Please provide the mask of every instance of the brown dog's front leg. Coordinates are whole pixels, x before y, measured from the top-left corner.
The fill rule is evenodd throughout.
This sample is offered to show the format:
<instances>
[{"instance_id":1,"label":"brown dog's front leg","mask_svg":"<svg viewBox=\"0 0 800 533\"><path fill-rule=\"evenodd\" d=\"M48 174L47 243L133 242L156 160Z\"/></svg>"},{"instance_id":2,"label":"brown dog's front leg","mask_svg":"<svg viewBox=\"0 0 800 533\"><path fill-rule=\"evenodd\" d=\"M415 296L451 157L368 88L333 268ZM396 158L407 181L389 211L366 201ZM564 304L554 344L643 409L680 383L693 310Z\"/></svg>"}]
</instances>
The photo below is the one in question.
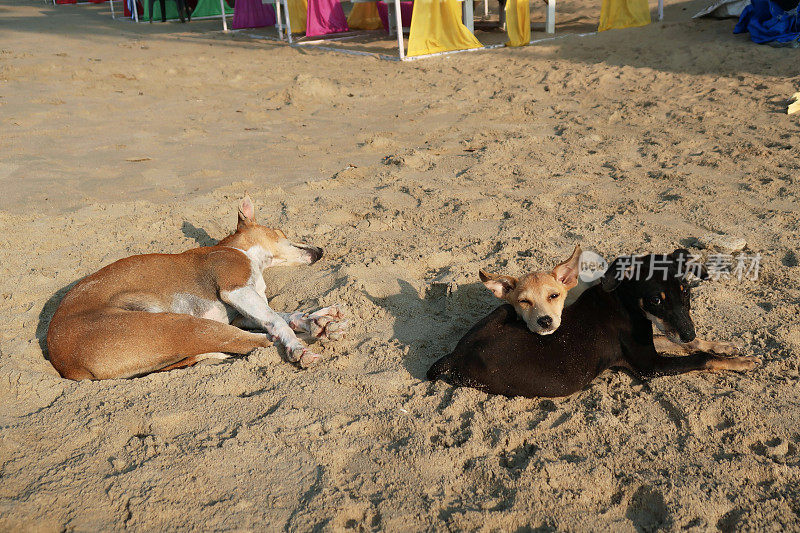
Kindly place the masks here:
<instances>
[{"instance_id":1,"label":"brown dog's front leg","mask_svg":"<svg viewBox=\"0 0 800 533\"><path fill-rule=\"evenodd\" d=\"M342 312L339 306L335 306L326 307L312 313L308 313L299 311L292 313L278 313L294 331L307 334L313 339L321 339L337 340L341 338L349 325Z\"/></svg>"},{"instance_id":2,"label":"brown dog's front leg","mask_svg":"<svg viewBox=\"0 0 800 533\"><path fill-rule=\"evenodd\" d=\"M260 330L264 331L273 341L282 345L286 350L287 358L292 362L297 362L304 368L316 362L321 356L312 352L301 343L291 328L281 316L270 308L266 298L251 286L246 285L232 290L220 290L220 298L239 312L246 320L236 322L240 324L257 324Z\"/></svg>"}]
</instances>

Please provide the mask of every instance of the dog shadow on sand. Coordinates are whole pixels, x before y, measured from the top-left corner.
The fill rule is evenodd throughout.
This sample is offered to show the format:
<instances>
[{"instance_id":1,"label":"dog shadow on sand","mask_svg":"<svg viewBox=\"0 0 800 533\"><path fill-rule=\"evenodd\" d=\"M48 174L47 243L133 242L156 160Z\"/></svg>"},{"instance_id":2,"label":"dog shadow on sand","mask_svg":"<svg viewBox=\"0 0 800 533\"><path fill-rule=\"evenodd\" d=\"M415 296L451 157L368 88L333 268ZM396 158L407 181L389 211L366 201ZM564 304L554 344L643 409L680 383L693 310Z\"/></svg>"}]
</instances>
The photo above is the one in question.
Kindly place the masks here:
<instances>
[{"instance_id":1,"label":"dog shadow on sand","mask_svg":"<svg viewBox=\"0 0 800 533\"><path fill-rule=\"evenodd\" d=\"M501 302L492 296L480 282L462 285L434 282L426 284L422 294L408 282L398 278L399 292L385 297L377 297L364 292L365 296L373 303L391 313L395 318L393 327L394 338L409 350L403 358L403 363L408 372L416 378L424 380L428 368L435 360L451 352L461 337L481 318L499 306Z\"/></svg>"},{"instance_id":2,"label":"dog shadow on sand","mask_svg":"<svg viewBox=\"0 0 800 533\"><path fill-rule=\"evenodd\" d=\"M80 278L61 288L52 295L45 304L39 314L38 318L38 322L36 330L36 337L43 355L45 359L49 361L49 357L47 349L47 335L50 322L58 306L68 291L80 281Z\"/></svg>"},{"instance_id":3,"label":"dog shadow on sand","mask_svg":"<svg viewBox=\"0 0 800 533\"><path fill-rule=\"evenodd\" d=\"M191 223L185 220L180 228L185 237L193 239L197 244L197 245L202 247L215 245L218 243L218 239L212 238L204 229L196 227Z\"/></svg>"}]
</instances>

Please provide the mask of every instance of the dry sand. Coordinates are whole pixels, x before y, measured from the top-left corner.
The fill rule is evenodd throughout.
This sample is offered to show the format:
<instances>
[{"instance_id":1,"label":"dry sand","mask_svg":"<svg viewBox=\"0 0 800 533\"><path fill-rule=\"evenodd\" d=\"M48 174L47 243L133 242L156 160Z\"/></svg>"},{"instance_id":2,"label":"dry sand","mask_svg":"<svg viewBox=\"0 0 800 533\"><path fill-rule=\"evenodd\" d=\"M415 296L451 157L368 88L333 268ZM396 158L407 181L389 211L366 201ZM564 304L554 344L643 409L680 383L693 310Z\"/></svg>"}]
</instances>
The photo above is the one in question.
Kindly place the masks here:
<instances>
[{"instance_id":1,"label":"dry sand","mask_svg":"<svg viewBox=\"0 0 800 533\"><path fill-rule=\"evenodd\" d=\"M0 531L219 529L244 530L680 530L799 529L800 514L800 315L798 118L785 115L785 100L800 87L797 51L764 48L731 33L733 21L689 21L703 3L668 3L666 22L639 29L563 39L525 49L475 53L406 64L302 50L211 33L217 23L134 25L110 20L103 8L2 2L0 6L0 411ZM620 372L606 372L582 393L556 400L508 399L424 381L424 370L497 303L476 281L479 266L512 273L552 266L578 242L607 256L641 251L669 251L711 230L746 237L749 253L763 254L760 280L707 282L694 292L694 318L701 336L740 342L765 364L750 374L694 374L653 379L647 385ZM41 347L49 320L62 295L75 281L117 258L144 252L176 252L219 239L234 227L236 199L248 189L262 221L326 249L326 258L311 267L266 271L272 307L285 311L341 302L355 323L347 340L323 346L324 361L311 371L299 371L269 348L231 362L119 381L75 383L58 378ZM597 5L563 2L563 9L596 21Z\"/></svg>"}]
</instances>

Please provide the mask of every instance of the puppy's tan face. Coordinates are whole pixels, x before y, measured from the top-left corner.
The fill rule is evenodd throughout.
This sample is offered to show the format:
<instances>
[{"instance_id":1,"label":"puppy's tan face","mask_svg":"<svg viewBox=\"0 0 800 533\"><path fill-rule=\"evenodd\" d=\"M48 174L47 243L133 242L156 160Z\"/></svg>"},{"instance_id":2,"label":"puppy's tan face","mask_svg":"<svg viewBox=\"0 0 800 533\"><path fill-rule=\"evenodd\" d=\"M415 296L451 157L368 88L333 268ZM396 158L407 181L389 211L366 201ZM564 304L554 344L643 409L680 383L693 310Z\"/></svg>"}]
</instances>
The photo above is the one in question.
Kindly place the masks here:
<instances>
[{"instance_id":1,"label":"puppy's tan face","mask_svg":"<svg viewBox=\"0 0 800 533\"><path fill-rule=\"evenodd\" d=\"M515 289L509 293L504 299L514 307L519 317L524 320L531 331L541 335L547 335L553 333L560 325L564 303L568 290L562 283L558 282L551 273L535 272L524 275L518 282Z\"/></svg>"},{"instance_id":2,"label":"puppy's tan face","mask_svg":"<svg viewBox=\"0 0 800 533\"><path fill-rule=\"evenodd\" d=\"M506 301L514 307L518 315L532 332L542 335L552 334L561 324L561 318L566 297L569 290L577 285L578 268L581 250L577 245L571 257L554 268L552 272L535 272L527 274L519 279L510 276L491 274L482 270L480 272L480 279L495 296Z\"/></svg>"}]
</instances>

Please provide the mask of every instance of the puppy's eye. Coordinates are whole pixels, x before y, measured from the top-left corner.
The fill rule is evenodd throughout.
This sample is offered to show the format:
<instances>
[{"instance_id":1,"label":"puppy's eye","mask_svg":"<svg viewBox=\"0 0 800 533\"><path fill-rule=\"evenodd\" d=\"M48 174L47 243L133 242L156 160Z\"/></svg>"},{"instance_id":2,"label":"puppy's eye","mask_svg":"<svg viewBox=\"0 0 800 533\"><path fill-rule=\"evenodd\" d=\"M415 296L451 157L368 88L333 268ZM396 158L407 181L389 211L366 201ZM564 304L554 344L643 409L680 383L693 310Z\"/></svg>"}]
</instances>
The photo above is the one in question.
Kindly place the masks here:
<instances>
[{"instance_id":1,"label":"puppy's eye","mask_svg":"<svg viewBox=\"0 0 800 533\"><path fill-rule=\"evenodd\" d=\"M552 300L556 299L561 295L558 293L553 293L549 295L549 299Z\"/></svg>"},{"instance_id":2,"label":"puppy's eye","mask_svg":"<svg viewBox=\"0 0 800 533\"><path fill-rule=\"evenodd\" d=\"M522 305L527 306L531 306L534 304L528 300L519 300L519 303Z\"/></svg>"},{"instance_id":3,"label":"puppy's eye","mask_svg":"<svg viewBox=\"0 0 800 533\"><path fill-rule=\"evenodd\" d=\"M648 298L648 303L653 306L657 306L661 304L662 303L662 299L658 296L652 296Z\"/></svg>"}]
</instances>

